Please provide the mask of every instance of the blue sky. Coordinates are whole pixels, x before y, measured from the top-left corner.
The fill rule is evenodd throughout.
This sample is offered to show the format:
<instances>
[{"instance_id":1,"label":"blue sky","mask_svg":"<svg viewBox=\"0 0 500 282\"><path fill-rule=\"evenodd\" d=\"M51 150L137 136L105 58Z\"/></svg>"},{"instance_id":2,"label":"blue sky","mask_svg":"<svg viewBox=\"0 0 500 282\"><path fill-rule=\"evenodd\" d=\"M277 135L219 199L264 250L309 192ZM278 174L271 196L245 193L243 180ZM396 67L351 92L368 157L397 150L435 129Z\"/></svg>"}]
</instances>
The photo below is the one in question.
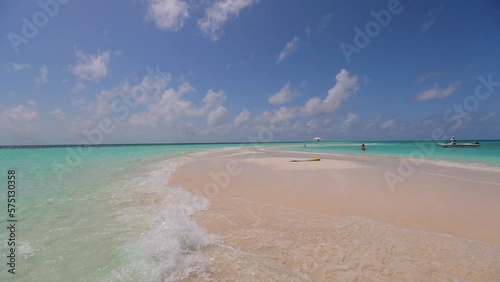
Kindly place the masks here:
<instances>
[{"instance_id":1,"label":"blue sky","mask_svg":"<svg viewBox=\"0 0 500 282\"><path fill-rule=\"evenodd\" d=\"M327 140L386 140L448 138L453 134L460 139L500 139L500 5L495 1L402 1L211 0L201 1L179 0L116 0L102 1L56 0L22 1L0 1L0 144L134 143L165 142L288 141L310 140L318 135Z\"/></svg>"}]
</instances>

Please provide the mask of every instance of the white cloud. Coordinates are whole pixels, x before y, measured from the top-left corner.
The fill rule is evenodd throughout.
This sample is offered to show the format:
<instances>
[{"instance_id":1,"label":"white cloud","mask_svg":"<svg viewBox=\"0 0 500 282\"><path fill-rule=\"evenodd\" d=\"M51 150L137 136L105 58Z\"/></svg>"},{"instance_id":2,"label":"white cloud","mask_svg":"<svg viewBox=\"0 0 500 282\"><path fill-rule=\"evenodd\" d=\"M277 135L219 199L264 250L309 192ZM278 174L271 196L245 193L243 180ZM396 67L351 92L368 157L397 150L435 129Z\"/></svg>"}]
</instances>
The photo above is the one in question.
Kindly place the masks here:
<instances>
[{"instance_id":1,"label":"white cloud","mask_svg":"<svg viewBox=\"0 0 500 282\"><path fill-rule=\"evenodd\" d=\"M181 142L195 138L203 138L208 141L220 141L226 138L245 138L246 134L240 129L251 120L250 110L243 110L237 118L229 120L230 110L224 106L226 95L223 91L209 90L203 93L197 93L193 87L182 79L179 86L171 87L165 84L154 83L148 77L135 84L130 84L126 81L113 88L100 91L94 97L74 95L74 99L79 99L79 102L72 105L80 110L82 115L74 115L63 108L54 107L47 112L54 128L48 128L55 131L57 127L63 126L61 135L48 139L53 140L62 138L71 142L77 142L82 130L95 128L103 117L111 118L116 129L104 138L106 143L121 142L122 138L129 138L131 142L158 142L159 138L173 142ZM34 119L28 128L28 123L19 121L18 130L6 126L14 113L18 113L22 110L32 110L37 104L31 101L22 105L17 109L1 113L0 134L8 133L20 140L39 131L30 131L31 128L37 129L40 124ZM140 86L147 88L157 88L145 97L133 100L132 91ZM26 142L37 143L39 140L27 139ZM127 111L116 111L117 107L122 109L126 106ZM239 132L229 132L236 129L236 123L239 127ZM136 106L130 106L129 101L136 102ZM118 100L118 105L114 104Z\"/></svg>"},{"instance_id":2,"label":"white cloud","mask_svg":"<svg viewBox=\"0 0 500 282\"><path fill-rule=\"evenodd\" d=\"M97 54L84 54L81 50L75 49L75 53L79 59L78 63L72 67L73 74L81 80L98 81L102 78L108 75L108 71L111 51L100 52L99 50Z\"/></svg>"},{"instance_id":3,"label":"white cloud","mask_svg":"<svg viewBox=\"0 0 500 282\"><path fill-rule=\"evenodd\" d=\"M483 122L491 119L495 117L496 115L497 117L497 113L491 112L493 113L489 113L485 115L482 117L481 117L480 121Z\"/></svg>"},{"instance_id":4,"label":"white cloud","mask_svg":"<svg viewBox=\"0 0 500 282\"><path fill-rule=\"evenodd\" d=\"M368 129L377 124L382 117L383 116L379 115L375 117L368 120L366 126L367 130Z\"/></svg>"},{"instance_id":5,"label":"white cloud","mask_svg":"<svg viewBox=\"0 0 500 282\"><path fill-rule=\"evenodd\" d=\"M257 128L268 128L276 126L280 127L280 125L289 124L291 120L297 117L296 112L297 112L296 108L289 109L285 107L281 107L281 108L272 112L268 111L263 112L254 119L254 122Z\"/></svg>"},{"instance_id":6,"label":"white cloud","mask_svg":"<svg viewBox=\"0 0 500 282\"><path fill-rule=\"evenodd\" d=\"M32 67L31 64L12 63L11 65L7 68L12 70L15 71L19 71L24 69L28 69Z\"/></svg>"},{"instance_id":7,"label":"white cloud","mask_svg":"<svg viewBox=\"0 0 500 282\"><path fill-rule=\"evenodd\" d=\"M386 129L390 128L394 126L396 121L395 119L390 119L388 120L387 120L382 123L381 122L380 128L382 129Z\"/></svg>"},{"instance_id":8,"label":"white cloud","mask_svg":"<svg viewBox=\"0 0 500 282\"><path fill-rule=\"evenodd\" d=\"M38 112L35 107L37 103L33 101L29 101L28 106L22 105L18 105L12 108L8 109L3 112L0 112L0 128L7 127L7 128L16 129L16 127L25 126L34 121L38 120Z\"/></svg>"},{"instance_id":9,"label":"white cloud","mask_svg":"<svg viewBox=\"0 0 500 282\"><path fill-rule=\"evenodd\" d=\"M119 116L122 116L124 110L117 110L117 108L127 108L128 115L140 105L147 105L150 103L157 102L163 93L171 79L171 74L168 73L152 74L151 73L144 76L144 77L138 84L132 85L127 81L125 81L116 87L109 89L105 89L99 92L94 101L88 102L82 97L77 98L74 102L74 106L80 108L83 112L93 113L92 118L99 118L105 115L112 113L114 107L116 112L120 112Z\"/></svg>"},{"instance_id":10,"label":"white cloud","mask_svg":"<svg viewBox=\"0 0 500 282\"><path fill-rule=\"evenodd\" d=\"M302 128L303 130L303 127L301 123L297 121L293 123L289 128L290 131L293 132L299 132Z\"/></svg>"},{"instance_id":11,"label":"white cloud","mask_svg":"<svg viewBox=\"0 0 500 282\"><path fill-rule=\"evenodd\" d=\"M431 118L430 118L428 119L427 119L421 122L422 125L427 126L436 126L437 122L435 119Z\"/></svg>"},{"instance_id":12,"label":"white cloud","mask_svg":"<svg viewBox=\"0 0 500 282\"><path fill-rule=\"evenodd\" d=\"M323 30L329 27L331 21L333 17L332 14L327 14L325 15L324 15L318 26L317 32L316 33L318 34Z\"/></svg>"},{"instance_id":13,"label":"white cloud","mask_svg":"<svg viewBox=\"0 0 500 282\"><path fill-rule=\"evenodd\" d=\"M347 118L344 122L343 121L342 127L340 131L343 132L347 131L354 122L359 118L357 114L353 113L348 113Z\"/></svg>"},{"instance_id":14,"label":"white cloud","mask_svg":"<svg viewBox=\"0 0 500 282\"><path fill-rule=\"evenodd\" d=\"M226 116L227 116L227 110L225 107L221 106L220 105L217 109L209 113L207 117L207 124L212 126L215 125L219 125L224 121Z\"/></svg>"},{"instance_id":15,"label":"white cloud","mask_svg":"<svg viewBox=\"0 0 500 282\"><path fill-rule=\"evenodd\" d=\"M80 82L78 82L72 90L73 93L77 93L85 89L86 89L86 87L84 83Z\"/></svg>"},{"instance_id":16,"label":"white cloud","mask_svg":"<svg viewBox=\"0 0 500 282\"><path fill-rule=\"evenodd\" d=\"M259 0L218 0L213 2L206 8L204 17L198 20L198 27L204 35L210 38L211 40L216 41L220 38L222 30L226 22L230 20L236 19L239 15L240 11L255 4L259 2Z\"/></svg>"},{"instance_id":17,"label":"white cloud","mask_svg":"<svg viewBox=\"0 0 500 282\"><path fill-rule=\"evenodd\" d=\"M189 17L189 5L185 1L179 0L150 0L147 2L148 8L147 15L147 19L153 21L159 29L166 30L176 31L182 28L185 20Z\"/></svg>"},{"instance_id":18,"label":"white cloud","mask_svg":"<svg viewBox=\"0 0 500 282\"><path fill-rule=\"evenodd\" d=\"M317 114L333 113L341 104L343 102L352 96L358 91L359 87L359 78L354 75L350 75L348 71L343 68L336 76L336 84L328 91L328 95L322 100L317 97L310 98L306 103L300 110L301 114L307 116Z\"/></svg>"},{"instance_id":19,"label":"white cloud","mask_svg":"<svg viewBox=\"0 0 500 282\"><path fill-rule=\"evenodd\" d=\"M283 61L283 60L294 52L298 49L299 39L298 37L294 37L291 41L287 42L284 48L280 53L278 56L277 63L279 63Z\"/></svg>"},{"instance_id":20,"label":"white cloud","mask_svg":"<svg viewBox=\"0 0 500 282\"><path fill-rule=\"evenodd\" d=\"M356 93L359 88L359 78L354 75L350 75L348 71L343 68L336 76L336 83L328 92L327 96L323 99L316 97L310 98L303 106L287 108L288 107L281 107L280 109L273 112L266 111L257 116L254 120L255 125L258 127L268 127L272 124L288 124L294 119L301 117L306 117L324 114L329 114L334 112L343 102Z\"/></svg>"},{"instance_id":21,"label":"white cloud","mask_svg":"<svg viewBox=\"0 0 500 282\"><path fill-rule=\"evenodd\" d=\"M205 112L211 108L215 108L219 106L224 102L225 98L225 92L221 91L216 92L212 90L209 90L206 95L203 101L204 103L204 107L200 110L198 111Z\"/></svg>"},{"instance_id":22,"label":"white cloud","mask_svg":"<svg viewBox=\"0 0 500 282\"><path fill-rule=\"evenodd\" d=\"M23 105L21 104L11 108L7 109L0 113L0 135L2 136L2 140L0 140L0 144L36 144L39 142L37 138L44 134L40 132L39 115L35 102L31 100Z\"/></svg>"},{"instance_id":23,"label":"white cloud","mask_svg":"<svg viewBox=\"0 0 500 282\"><path fill-rule=\"evenodd\" d=\"M348 98L355 94L361 82L356 76L344 70L340 70L336 76L336 80L331 82L330 89L321 96L309 99L313 101L318 100L318 104L309 111L305 111L307 103L294 107L282 107L274 111L266 111L261 114L255 114L246 109L232 115L225 104L226 95L223 91L211 90L199 93L187 82L183 78L178 86L172 87L166 84L157 85L147 77L135 84L130 84L126 81L114 88L102 90L94 97L85 96L85 100L79 105L73 105L80 108L87 116L80 118L55 107L48 111L54 123L65 126L65 131L74 136L84 128L92 128L103 117L108 117L112 119L116 128L112 135L106 137L106 142L114 142L122 136L133 135L134 140L145 140L152 141L156 138L180 138L179 140L192 140L197 137L210 138L221 140L225 138L244 138L248 134L241 130L245 128L254 133L263 128L271 129L282 138L286 136L306 136L310 133L325 135L327 130L333 131L339 127L335 124L329 125L327 129L324 122L333 115L319 115L331 113L338 110ZM111 107L114 101L119 100L119 106L125 106L124 101L132 97L132 92L139 87L147 89L156 89L146 95L132 101L138 105L130 108L125 115L123 111L114 112ZM352 113L347 115L346 126L357 119L357 115ZM292 132L290 130L300 125L302 126ZM23 105L27 108L31 109L28 103ZM172 78L168 75L168 82ZM338 125L342 126L342 119Z\"/></svg>"},{"instance_id":24,"label":"white cloud","mask_svg":"<svg viewBox=\"0 0 500 282\"><path fill-rule=\"evenodd\" d=\"M54 110L51 112L51 116L52 115L58 119L62 121L67 119L67 115L62 109L58 108Z\"/></svg>"},{"instance_id":25,"label":"white cloud","mask_svg":"<svg viewBox=\"0 0 500 282\"><path fill-rule=\"evenodd\" d=\"M26 107L23 105L19 105L14 108L8 110L2 113L2 117L8 120L9 121L17 122L18 121L26 122L30 122L38 118L38 111L34 109L30 109Z\"/></svg>"},{"instance_id":26,"label":"white cloud","mask_svg":"<svg viewBox=\"0 0 500 282\"><path fill-rule=\"evenodd\" d=\"M290 82L288 82L276 93L269 97L268 102L273 105L279 105L284 104L291 100L294 94L290 86Z\"/></svg>"},{"instance_id":27,"label":"white cloud","mask_svg":"<svg viewBox=\"0 0 500 282\"><path fill-rule=\"evenodd\" d=\"M420 26L420 30L421 32L425 32L427 31L433 26L438 15L443 11L444 7L444 6L439 7L441 8L434 8L430 10L429 11L425 22Z\"/></svg>"},{"instance_id":28,"label":"white cloud","mask_svg":"<svg viewBox=\"0 0 500 282\"><path fill-rule=\"evenodd\" d=\"M451 130L453 131L457 130L461 127L467 125L472 119L472 115L471 115L468 113L458 113L454 115L449 117L448 118L446 121L448 123L452 123L453 121L453 125L451 126Z\"/></svg>"},{"instance_id":29,"label":"white cloud","mask_svg":"<svg viewBox=\"0 0 500 282\"><path fill-rule=\"evenodd\" d=\"M147 126L156 127L158 123L159 118L160 117L156 114L145 112L146 113L134 114L130 117L130 122L132 125L143 126Z\"/></svg>"},{"instance_id":30,"label":"white cloud","mask_svg":"<svg viewBox=\"0 0 500 282\"><path fill-rule=\"evenodd\" d=\"M421 32L425 32L430 29L430 27L434 24L435 20L434 19L430 19L427 21L423 24L422 24L420 28Z\"/></svg>"},{"instance_id":31,"label":"white cloud","mask_svg":"<svg viewBox=\"0 0 500 282\"><path fill-rule=\"evenodd\" d=\"M113 52L112 50L112 55L115 56L121 56L125 54L124 51L120 50L114 50Z\"/></svg>"},{"instance_id":32,"label":"white cloud","mask_svg":"<svg viewBox=\"0 0 500 282\"><path fill-rule=\"evenodd\" d=\"M120 94L127 97L131 100L138 104L143 105L148 103L154 99L159 97L170 82L172 78L172 75L168 73L163 73L160 75L153 75L149 74L145 76L139 84L135 85L129 85L128 82L117 90L123 93Z\"/></svg>"},{"instance_id":33,"label":"white cloud","mask_svg":"<svg viewBox=\"0 0 500 282\"><path fill-rule=\"evenodd\" d=\"M246 109L245 109L234 119L234 123L236 127L238 127L249 120L251 116L251 112Z\"/></svg>"},{"instance_id":34,"label":"white cloud","mask_svg":"<svg viewBox=\"0 0 500 282\"><path fill-rule=\"evenodd\" d=\"M45 65L44 65L40 68L39 72L39 76L35 79L35 83L40 84L42 84L48 82L48 67Z\"/></svg>"},{"instance_id":35,"label":"white cloud","mask_svg":"<svg viewBox=\"0 0 500 282\"><path fill-rule=\"evenodd\" d=\"M151 100L147 105L147 111L131 115L130 122L134 125L138 125L157 126L160 122L169 125L183 118L190 117L195 117L206 116L210 123L214 124L218 124L220 120L225 117L226 111L222 106L225 99L225 95L223 91L217 91L209 90L203 100L203 104L198 107L191 101L182 97L186 94L195 90L189 83L185 82L181 84L177 90L171 88L164 91L162 95ZM211 114L210 119L207 115Z\"/></svg>"},{"instance_id":36,"label":"white cloud","mask_svg":"<svg viewBox=\"0 0 500 282\"><path fill-rule=\"evenodd\" d=\"M96 101L94 105L94 109L96 117L100 117L105 115L111 112L112 111L111 107L112 101L120 95L120 91L115 91L103 90L97 96Z\"/></svg>"},{"instance_id":37,"label":"white cloud","mask_svg":"<svg viewBox=\"0 0 500 282\"><path fill-rule=\"evenodd\" d=\"M457 81L452 83L447 87L445 88L440 88L438 84L436 82L432 88L427 90L420 93L416 96L416 100L420 101L424 101L444 98L452 94L457 91L460 87L461 85L461 81Z\"/></svg>"},{"instance_id":38,"label":"white cloud","mask_svg":"<svg viewBox=\"0 0 500 282\"><path fill-rule=\"evenodd\" d=\"M309 120L306 124L306 125L308 132L312 132L317 129L319 125L317 121L318 120Z\"/></svg>"}]
</instances>

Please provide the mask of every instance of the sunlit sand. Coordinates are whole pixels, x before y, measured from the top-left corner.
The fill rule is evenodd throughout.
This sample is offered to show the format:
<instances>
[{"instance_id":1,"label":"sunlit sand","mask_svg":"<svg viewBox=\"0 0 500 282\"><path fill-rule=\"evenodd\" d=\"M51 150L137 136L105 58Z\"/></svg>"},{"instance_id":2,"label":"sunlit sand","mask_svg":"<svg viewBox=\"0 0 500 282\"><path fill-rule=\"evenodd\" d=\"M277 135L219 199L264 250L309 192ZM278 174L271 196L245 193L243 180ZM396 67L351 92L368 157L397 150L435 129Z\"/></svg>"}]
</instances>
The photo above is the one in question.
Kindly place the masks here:
<instances>
[{"instance_id":1,"label":"sunlit sand","mask_svg":"<svg viewBox=\"0 0 500 282\"><path fill-rule=\"evenodd\" d=\"M195 219L210 232L220 235L221 243L204 251L212 260L205 273L189 279L194 281L210 279L217 281L231 280L282 281L453 281L493 281L500 277L500 187L498 172L440 166L430 163L421 164L416 172L391 189L384 176L385 171L396 171L401 160L390 158L285 152L248 148L220 153L210 153L194 157L175 172L169 183L211 200L208 210L198 214ZM290 162L292 159L322 158L320 162Z\"/></svg>"}]
</instances>

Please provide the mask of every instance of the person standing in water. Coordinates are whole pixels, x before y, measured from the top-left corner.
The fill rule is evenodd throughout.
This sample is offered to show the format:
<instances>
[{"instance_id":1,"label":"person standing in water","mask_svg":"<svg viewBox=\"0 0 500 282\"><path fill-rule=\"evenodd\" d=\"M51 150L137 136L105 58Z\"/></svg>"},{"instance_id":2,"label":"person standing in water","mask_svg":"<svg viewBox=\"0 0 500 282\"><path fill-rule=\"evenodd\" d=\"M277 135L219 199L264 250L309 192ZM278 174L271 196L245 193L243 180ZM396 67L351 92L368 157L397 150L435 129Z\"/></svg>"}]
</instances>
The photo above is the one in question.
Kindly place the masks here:
<instances>
[{"instance_id":1,"label":"person standing in water","mask_svg":"<svg viewBox=\"0 0 500 282\"><path fill-rule=\"evenodd\" d=\"M456 144L456 140L454 136L452 136L451 140L450 138L450 142L454 147Z\"/></svg>"},{"instance_id":2,"label":"person standing in water","mask_svg":"<svg viewBox=\"0 0 500 282\"><path fill-rule=\"evenodd\" d=\"M361 151L364 152L366 151L366 147L364 143L363 143L361 147Z\"/></svg>"}]
</instances>

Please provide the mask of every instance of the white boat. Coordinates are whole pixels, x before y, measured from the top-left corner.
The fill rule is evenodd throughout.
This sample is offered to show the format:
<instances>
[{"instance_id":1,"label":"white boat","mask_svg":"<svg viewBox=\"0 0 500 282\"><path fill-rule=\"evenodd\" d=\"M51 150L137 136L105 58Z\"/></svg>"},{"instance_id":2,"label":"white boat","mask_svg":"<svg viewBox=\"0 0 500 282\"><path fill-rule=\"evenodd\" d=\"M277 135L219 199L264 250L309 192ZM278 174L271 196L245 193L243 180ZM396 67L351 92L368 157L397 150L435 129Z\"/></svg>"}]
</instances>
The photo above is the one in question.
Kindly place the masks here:
<instances>
[{"instance_id":1,"label":"white boat","mask_svg":"<svg viewBox=\"0 0 500 282\"><path fill-rule=\"evenodd\" d=\"M480 143L479 142L475 142L473 143L438 143L439 146L445 148L466 147L479 147L480 145Z\"/></svg>"}]
</instances>

